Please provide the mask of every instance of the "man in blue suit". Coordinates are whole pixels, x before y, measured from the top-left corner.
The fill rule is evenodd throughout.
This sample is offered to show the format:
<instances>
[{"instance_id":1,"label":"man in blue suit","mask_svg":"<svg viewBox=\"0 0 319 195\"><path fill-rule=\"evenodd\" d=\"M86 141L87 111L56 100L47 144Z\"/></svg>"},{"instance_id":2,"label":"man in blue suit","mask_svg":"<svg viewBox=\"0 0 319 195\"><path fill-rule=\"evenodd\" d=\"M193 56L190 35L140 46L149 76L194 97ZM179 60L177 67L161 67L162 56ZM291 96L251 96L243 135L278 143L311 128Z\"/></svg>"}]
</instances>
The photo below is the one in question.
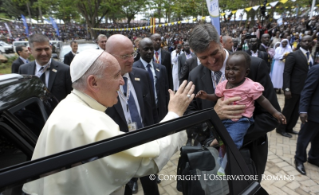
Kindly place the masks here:
<instances>
[{"instance_id":1,"label":"man in blue suit","mask_svg":"<svg viewBox=\"0 0 319 195\"><path fill-rule=\"evenodd\" d=\"M315 65L309 70L307 78L303 89L301 93L299 108L300 116L303 125L299 133L296 150L295 159L295 164L296 168L301 174L306 175L306 172L303 163L307 161L307 156L306 149L309 143L311 143L311 147L309 151L308 158L308 163L315 165L319 167L319 141L318 143L319 137L319 100L318 102L319 96L319 65Z\"/></svg>"},{"instance_id":2,"label":"man in blue suit","mask_svg":"<svg viewBox=\"0 0 319 195\"><path fill-rule=\"evenodd\" d=\"M161 120L164 118L168 111L169 94L168 92L169 86L168 82L168 78L165 66L158 64L153 61L153 57L154 47L152 40L149 38L143 38L139 43L139 48L141 57L138 61L134 62L133 67L135 67L140 68L145 70L149 73L151 81L153 84L154 88L155 100L158 112L159 120Z\"/></svg>"}]
</instances>

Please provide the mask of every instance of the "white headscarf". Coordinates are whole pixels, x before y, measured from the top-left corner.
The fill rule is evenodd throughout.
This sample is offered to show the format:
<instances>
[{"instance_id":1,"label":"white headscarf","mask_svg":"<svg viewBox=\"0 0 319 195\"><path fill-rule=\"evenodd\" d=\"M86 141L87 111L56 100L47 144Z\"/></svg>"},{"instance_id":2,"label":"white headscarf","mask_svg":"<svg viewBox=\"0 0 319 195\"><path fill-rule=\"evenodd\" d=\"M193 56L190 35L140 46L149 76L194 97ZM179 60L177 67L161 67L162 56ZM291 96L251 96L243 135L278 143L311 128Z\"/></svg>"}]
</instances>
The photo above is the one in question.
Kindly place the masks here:
<instances>
[{"instance_id":1,"label":"white headscarf","mask_svg":"<svg viewBox=\"0 0 319 195\"><path fill-rule=\"evenodd\" d=\"M280 42L276 42L273 46L274 51L276 49L276 45L280 44L279 45L282 43Z\"/></svg>"},{"instance_id":2,"label":"white headscarf","mask_svg":"<svg viewBox=\"0 0 319 195\"><path fill-rule=\"evenodd\" d=\"M276 54L283 55L283 54L288 52L292 52L292 49L289 43L288 39L283 39L282 41L281 39L280 46L275 50ZM286 47L284 47L286 48L282 47L282 44L285 40L287 43Z\"/></svg>"}]
</instances>

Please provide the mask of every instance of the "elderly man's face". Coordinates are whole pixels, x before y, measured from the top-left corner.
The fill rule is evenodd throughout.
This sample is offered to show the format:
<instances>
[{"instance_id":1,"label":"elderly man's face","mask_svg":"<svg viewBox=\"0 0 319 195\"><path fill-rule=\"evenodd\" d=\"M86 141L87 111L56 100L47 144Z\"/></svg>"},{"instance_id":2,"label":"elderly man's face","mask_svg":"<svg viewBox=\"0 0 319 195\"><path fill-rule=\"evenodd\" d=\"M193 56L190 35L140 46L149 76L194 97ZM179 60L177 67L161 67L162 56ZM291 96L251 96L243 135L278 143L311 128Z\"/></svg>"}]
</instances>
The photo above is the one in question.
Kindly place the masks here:
<instances>
[{"instance_id":1,"label":"elderly man's face","mask_svg":"<svg viewBox=\"0 0 319 195\"><path fill-rule=\"evenodd\" d=\"M124 41L113 47L111 54L115 57L119 64L121 68L121 74L123 75L132 71L132 69L134 61L134 48L132 42L128 39L124 40Z\"/></svg>"},{"instance_id":2,"label":"elderly man's face","mask_svg":"<svg viewBox=\"0 0 319 195\"><path fill-rule=\"evenodd\" d=\"M218 71L222 68L224 60L224 51L221 46L220 43L217 43L213 41L211 41L206 51L200 53L196 53L196 54L200 61L202 65L213 71Z\"/></svg>"},{"instance_id":3,"label":"elderly man's face","mask_svg":"<svg viewBox=\"0 0 319 195\"><path fill-rule=\"evenodd\" d=\"M102 77L97 77L97 80L99 88L99 92L97 95L97 101L103 105L107 107L111 107L117 103L118 101L118 91L120 87L120 85L124 85L124 81L122 76L121 75L121 68L117 61L115 59L110 62L108 62L109 66L105 69L102 75Z\"/></svg>"},{"instance_id":4,"label":"elderly man's face","mask_svg":"<svg viewBox=\"0 0 319 195\"><path fill-rule=\"evenodd\" d=\"M98 43L99 47L100 47L104 50L105 50L105 46L107 41L107 38L105 37L101 37L100 39L99 37Z\"/></svg>"}]
</instances>

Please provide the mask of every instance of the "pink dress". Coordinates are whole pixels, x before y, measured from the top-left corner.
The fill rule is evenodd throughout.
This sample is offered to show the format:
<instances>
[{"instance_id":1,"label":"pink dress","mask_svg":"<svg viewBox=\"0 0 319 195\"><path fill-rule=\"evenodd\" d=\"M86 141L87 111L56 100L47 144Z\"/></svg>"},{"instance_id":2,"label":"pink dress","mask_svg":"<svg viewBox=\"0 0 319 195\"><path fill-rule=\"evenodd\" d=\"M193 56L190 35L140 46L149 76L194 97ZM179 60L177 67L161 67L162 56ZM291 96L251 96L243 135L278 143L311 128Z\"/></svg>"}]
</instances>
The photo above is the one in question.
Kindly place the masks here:
<instances>
[{"instance_id":1,"label":"pink dress","mask_svg":"<svg viewBox=\"0 0 319 195\"><path fill-rule=\"evenodd\" d=\"M226 80L218 84L215 90L215 92L216 96L220 97L224 97L224 100L228 99L232 97L239 96L241 97L241 100L234 102L234 104L242 105L246 105L246 109L242 115L248 118L250 118L253 116L253 112L255 108L254 105L254 100L258 99L262 94L264 90L264 88L260 83L252 81L252 80L246 77L244 83L234 88L230 89L226 89L226 85L228 81ZM237 121L239 119L233 119L233 121Z\"/></svg>"}]
</instances>

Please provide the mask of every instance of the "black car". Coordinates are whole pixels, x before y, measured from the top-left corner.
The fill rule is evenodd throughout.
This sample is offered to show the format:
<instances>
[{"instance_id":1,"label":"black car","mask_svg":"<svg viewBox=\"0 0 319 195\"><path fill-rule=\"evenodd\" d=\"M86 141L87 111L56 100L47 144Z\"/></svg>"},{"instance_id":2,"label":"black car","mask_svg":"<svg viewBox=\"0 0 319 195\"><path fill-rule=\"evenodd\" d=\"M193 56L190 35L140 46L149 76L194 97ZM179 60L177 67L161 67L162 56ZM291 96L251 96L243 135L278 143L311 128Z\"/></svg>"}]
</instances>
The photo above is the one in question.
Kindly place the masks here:
<instances>
[{"instance_id":1,"label":"black car","mask_svg":"<svg viewBox=\"0 0 319 195\"><path fill-rule=\"evenodd\" d=\"M217 138L221 139L224 144L224 149L227 154L227 158L226 175L239 176L254 175L254 171L247 166L247 161L238 150L213 109L208 109L169 121L143 128L142 129L83 146L32 161L30 161L37 139L45 122L52 111L52 107L57 103L56 100L50 93L40 79L34 76L26 76L14 74L0 76L0 186L0 194L21 194L21 188L24 183L61 171L65 171L74 166L81 166L83 162L88 163L92 161L133 147L185 129L205 123L205 133L211 133ZM229 180L224 182L224 186L226 194L267 194L256 180L245 179L236 180ZM210 167L216 169L222 166L213 163ZM184 188L188 184L182 183ZM210 157L212 158L218 158L218 156ZM215 147L214 150L219 151ZM214 180L209 182L214 183Z\"/></svg>"}]
</instances>

